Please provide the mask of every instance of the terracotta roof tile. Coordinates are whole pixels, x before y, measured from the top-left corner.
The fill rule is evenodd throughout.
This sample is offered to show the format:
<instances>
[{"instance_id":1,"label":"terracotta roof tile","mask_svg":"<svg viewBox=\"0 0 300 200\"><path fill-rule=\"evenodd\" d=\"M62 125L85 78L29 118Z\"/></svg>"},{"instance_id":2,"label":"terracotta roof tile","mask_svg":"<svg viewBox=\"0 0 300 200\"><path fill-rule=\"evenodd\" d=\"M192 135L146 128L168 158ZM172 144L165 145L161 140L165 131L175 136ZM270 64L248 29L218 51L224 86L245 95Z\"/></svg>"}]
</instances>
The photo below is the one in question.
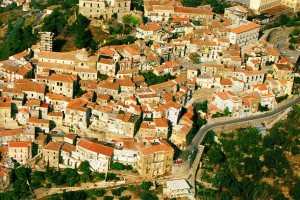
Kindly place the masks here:
<instances>
[{"instance_id":1,"label":"terracotta roof tile","mask_svg":"<svg viewBox=\"0 0 300 200\"><path fill-rule=\"evenodd\" d=\"M99 154L105 155L111 157L113 155L114 149L110 147L105 146L98 143L92 141L86 138L82 138L78 143L77 146L96 153Z\"/></svg>"},{"instance_id":2,"label":"terracotta roof tile","mask_svg":"<svg viewBox=\"0 0 300 200\"><path fill-rule=\"evenodd\" d=\"M14 148L26 148L30 146L31 146L32 143L30 142L24 142L20 141L18 142L10 142L8 143L8 147L11 148L11 147Z\"/></svg>"},{"instance_id":3,"label":"terracotta roof tile","mask_svg":"<svg viewBox=\"0 0 300 200\"><path fill-rule=\"evenodd\" d=\"M242 25L235 28L231 29L231 32L237 34L244 32L249 31L253 29L259 28L260 26L259 24L251 23L250 23L246 25Z\"/></svg>"},{"instance_id":4,"label":"terracotta roof tile","mask_svg":"<svg viewBox=\"0 0 300 200\"><path fill-rule=\"evenodd\" d=\"M53 151L60 151L61 147L62 144L57 142L50 141L46 146L45 145L43 149Z\"/></svg>"},{"instance_id":5,"label":"terracotta roof tile","mask_svg":"<svg viewBox=\"0 0 300 200\"><path fill-rule=\"evenodd\" d=\"M60 82L75 83L73 82L77 81L77 76L73 75L65 74L51 74L49 78L48 77L48 81L56 81Z\"/></svg>"}]
</instances>

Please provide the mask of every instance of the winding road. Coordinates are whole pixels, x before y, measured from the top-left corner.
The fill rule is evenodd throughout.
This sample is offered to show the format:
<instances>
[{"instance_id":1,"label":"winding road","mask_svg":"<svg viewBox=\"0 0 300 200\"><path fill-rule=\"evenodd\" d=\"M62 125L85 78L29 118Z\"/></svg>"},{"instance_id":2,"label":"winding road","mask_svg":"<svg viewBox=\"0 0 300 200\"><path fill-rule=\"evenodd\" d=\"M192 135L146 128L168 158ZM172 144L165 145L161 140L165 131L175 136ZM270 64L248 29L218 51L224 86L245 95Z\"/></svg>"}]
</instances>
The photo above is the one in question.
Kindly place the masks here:
<instances>
[{"instance_id":1,"label":"winding road","mask_svg":"<svg viewBox=\"0 0 300 200\"><path fill-rule=\"evenodd\" d=\"M278 114L288 108L298 103L300 103L300 97L298 96L292 101L291 102L284 105L266 113L258 115L246 117L244 118L238 118L226 121L219 122L208 124L205 125L201 127L195 136L192 141L186 149L185 151L189 151L192 152L198 148L205 136L208 131L215 127L225 125L233 124L235 123L248 121L255 120L262 118L269 117Z\"/></svg>"}]
</instances>

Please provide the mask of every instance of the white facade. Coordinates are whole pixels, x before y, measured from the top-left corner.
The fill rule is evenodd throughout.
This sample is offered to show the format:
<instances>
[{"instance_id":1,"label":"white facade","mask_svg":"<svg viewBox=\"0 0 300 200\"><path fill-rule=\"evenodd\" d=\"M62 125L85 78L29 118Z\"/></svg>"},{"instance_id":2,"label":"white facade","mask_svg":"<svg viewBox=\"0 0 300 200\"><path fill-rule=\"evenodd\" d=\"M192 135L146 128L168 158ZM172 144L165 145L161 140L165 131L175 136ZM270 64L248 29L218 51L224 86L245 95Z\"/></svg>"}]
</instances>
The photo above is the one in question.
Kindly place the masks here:
<instances>
[{"instance_id":1,"label":"white facade","mask_svg":"<svg viewBox=\"0 0 300 200\"><path fill-rule=\"evenodd\" d=\"M240 47L245 46L245 45L254 43L258 41L260 25L244 20L240 20L237 25L232 26L229 35L229 39L230 43L234 44L238 44Z\"/></svg>"},{"instance_id":2,"label":"white facade","mask_svg":"<svg viewBox=\"0 0 300 200\"><path fill-rule=\"evenodd\" d=\"M188 197L191 193L190 188L191 190L191 188L187 182L183 179L179 180L176 180L166 181L166 188L163 188L163 192L164 196L171 198L177 198Z\"/></svg>"}]
</instances>

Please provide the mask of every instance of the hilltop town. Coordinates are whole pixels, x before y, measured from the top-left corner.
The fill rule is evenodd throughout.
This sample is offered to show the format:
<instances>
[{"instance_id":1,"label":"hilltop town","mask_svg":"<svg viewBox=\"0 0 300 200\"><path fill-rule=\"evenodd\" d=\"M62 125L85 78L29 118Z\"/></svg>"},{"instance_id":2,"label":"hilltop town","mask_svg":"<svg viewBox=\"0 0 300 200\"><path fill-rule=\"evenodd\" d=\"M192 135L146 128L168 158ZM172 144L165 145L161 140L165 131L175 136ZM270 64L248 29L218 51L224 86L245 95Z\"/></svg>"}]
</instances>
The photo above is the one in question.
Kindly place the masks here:
<instances>
[{"instance_id":1,"label":"hilltop town","mask_svg":"<svg viewBox=\"0 0 300 200\"><path fill-rule=\"evenodd\" d=\"M107 1L79 0L78 13L94 22L99 20L103 22L115 17L119 21L129 16L134 28L129 34L135 38L132 42L120 44L112 44L108 41L101 41L93 51L88 47L65 52L55 52L52 47L57 33L42 30L38 32L38 42L0 62L0 178L3 188L10 186L12 170L20 166L26 166L38 171L48 168L61 169L69 168L77 169L88 160L91 171L107 174L119 166L123 168L129 167L142 180L176 176L173 166L179 166L185 158L177 156L189 146L193 138L204 124L218 121L256 116L274 109L295 97L298 92L294 85L294 80L298 65L288 57L283 55L273 43L260 38L263 24L247 20L251 9L238 5L225 8L224 13L215 13L211 5L203 5L196 7L186 7L179 1L166 0L162 1L144 0L143 17L147 19L146 23L142 22L137 11L130 10L131 0L113 0ZM184 179L167 183L167 190L164 190L164 197L191 197L190 187ZM27 1L23 6L23 10L30 7ZM133 19L139 19L135 25ZM290 12L298 12L294 8ZM176 189L176 195L171 192ZM51 13L56 11L47 10Z\"/></svg>"}]
</instances>

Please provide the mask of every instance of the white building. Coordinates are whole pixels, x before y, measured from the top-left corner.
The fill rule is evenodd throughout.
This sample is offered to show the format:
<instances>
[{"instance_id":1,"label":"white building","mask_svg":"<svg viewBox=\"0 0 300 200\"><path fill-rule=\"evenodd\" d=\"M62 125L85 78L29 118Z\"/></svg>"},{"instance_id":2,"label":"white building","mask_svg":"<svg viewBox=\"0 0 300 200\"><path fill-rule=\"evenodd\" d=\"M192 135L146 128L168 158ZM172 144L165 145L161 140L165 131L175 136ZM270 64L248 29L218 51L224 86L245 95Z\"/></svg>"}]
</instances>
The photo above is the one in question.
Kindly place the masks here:
<instances>
[{"instance_id":1,"label":"white building","mask_svg":"<svg viewBox=\"0 0 300 200\"><path fill-rule=\"evenodd\" d=\"M178 122L181 110L182 109L180 104L178 104L173 101L171 101L167 102L164 106L164 107L166 110L166 119L170 120L173 126L177 124Z\"/></svg>"},{"instance_id":2,"label":"white building","mask_svg":"<svg viewBox=\"0 0 300 200\"><path fill-rule=\"evenodd\" d=\"M218 107L218 108L221 112L228 108L228 111L232 113L231 116L235 117L239 116L241 111L242 105L242 100L232 92L217 92L214 96L214 98L212 102L212 104Z\"/></svg>"},{"instance_id":3,"label":"white building","mask_svg":"<svg viewBox=\"0 0 300 200\"><path fill-rule=\"evenodd\" d=\"M166 188L163 188L163 195L166 197L173 198L177 198L188 197L191 193L190 188L191 190L191 188L187 182L186 180L182 179L178 180L176 180L166 181Z\"/></svg>"},{"instance_id":4,"label":"white building","mask_svg":"<svg viewBox=\"0 0 300 200\"><path fill-rule=\"evenodd\" d=\"M260 25L250 22L246 20L239 20L237 24L237 25L232 26L229 35L229 39L230 43L234 44L238 44L240 47L245 45L248 44L254 43L258 41L259 31Z\"/></svg>"},{"instance_id":5,"label":"white building","mask_svg":"<svg viewBox=\"0 0 300 200\"><path fill-rule=\"evenodd\" d=\"M135 166L137 162L137 156L138 154L135 142L133 138L124 139L126 138L122 139L120 139L115 143L115 147L114 151L113 160L117 162L121 162L121 163L130 165Z\"/></svg>"},{"instance_id":6,"label":"white building","mask_svg":"<svg viewBox=\"0 0 300 200\"><path fill-rule=\"evenodd\" d=\"M78 143L76 147L76 153L72 154L74 158L75 158L81 161L89 161L90 166L96 171L103 172L107 172L110 166L110 163L113 155L114 149L100 144L90 140L86 138L82 138Z\"/></svg>"}]
</instances>

